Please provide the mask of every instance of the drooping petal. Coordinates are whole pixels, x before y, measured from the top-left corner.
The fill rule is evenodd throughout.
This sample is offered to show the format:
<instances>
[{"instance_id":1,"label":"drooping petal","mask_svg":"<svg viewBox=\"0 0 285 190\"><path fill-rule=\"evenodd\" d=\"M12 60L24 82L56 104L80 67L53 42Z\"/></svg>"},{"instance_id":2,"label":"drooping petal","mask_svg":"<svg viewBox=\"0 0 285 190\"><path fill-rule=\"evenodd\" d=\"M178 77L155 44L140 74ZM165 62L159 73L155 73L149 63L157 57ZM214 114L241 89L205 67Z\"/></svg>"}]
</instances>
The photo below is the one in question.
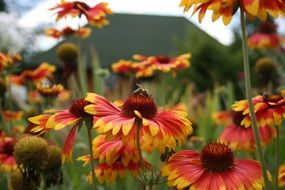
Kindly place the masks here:
<instances>
[{"instance_id":1,"label":"drooping petal","mask_svg":"<svg viewBox=\"0 0 285 190\"><path fill-rule=\"evenodd\" d=\"M74 125L70 131L69 132L67 137L66 138L64 146L62 153L62 163L65 163L65 161L72 161L72 157L73 147L77 131L78 127L78 125Z\"/></svg>"}]
</instances>

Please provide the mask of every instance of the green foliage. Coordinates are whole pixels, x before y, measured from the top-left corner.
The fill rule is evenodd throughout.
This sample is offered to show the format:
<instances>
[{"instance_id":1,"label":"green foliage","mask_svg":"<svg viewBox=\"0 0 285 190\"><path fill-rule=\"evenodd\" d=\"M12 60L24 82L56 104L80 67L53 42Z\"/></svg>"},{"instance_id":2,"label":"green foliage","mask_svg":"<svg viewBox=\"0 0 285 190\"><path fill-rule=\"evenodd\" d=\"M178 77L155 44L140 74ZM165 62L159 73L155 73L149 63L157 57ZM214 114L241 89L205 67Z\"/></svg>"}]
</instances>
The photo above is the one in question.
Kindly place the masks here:
<instances>
[{"instance_id":1,"label":"green foliage","mask_svg":"<svg viewBox=\"0 0 285 190\"><path fill-rule=\"evenodd\" d=\"M215 83L224 84L228 81L236 81L238 78L238 74L242 69L240 49L231 46L227 47L220 44L209 36L203 38L199 37L200 33L194 33L189 30L187 38L182 42L177 42L179 52L185 52L189 51L192 53L191 64L192 64L190 68L180 73L177 78L180 79L186 79L196 84L197 89L200 91L204 91L208 89L213 89Z\"/></svg>"},{"instance_id":2,"label":"green foliage","mask_svg":"<svg viewBox=\"0 0 285 190\"><path fill-rule=\"evenodd\" d=\"M0 10L1 12L6 10L6 4L4 0L0 0Z\"/></svg>"}]
</instances>

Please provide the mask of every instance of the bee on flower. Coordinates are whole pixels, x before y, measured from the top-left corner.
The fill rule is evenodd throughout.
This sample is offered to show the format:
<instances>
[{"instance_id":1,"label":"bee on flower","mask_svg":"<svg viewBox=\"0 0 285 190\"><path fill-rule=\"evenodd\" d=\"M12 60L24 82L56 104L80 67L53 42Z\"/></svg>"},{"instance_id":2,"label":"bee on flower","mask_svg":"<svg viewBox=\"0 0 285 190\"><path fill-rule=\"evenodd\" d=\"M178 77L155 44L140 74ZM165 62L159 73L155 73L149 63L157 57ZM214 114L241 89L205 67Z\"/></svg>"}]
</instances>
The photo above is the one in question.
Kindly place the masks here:
<instances>
[{"instance_id":1,"label":"bee on flower","mask_svg":"<svg viewBox=\"0 0 285 190\"><path fill-rule=\"evenodd\" d=\"M84 108L85 111L94 117L94 122L93 126L99 133L104 134L111 138L120 137L124 143L128 143L136 148L137 134L139 134L140 144L143 151L151 152L157 148L162 154L167 147L173 149L184 142L188 135L192 133L191 122L186 117L186 113L175 110L159 111L158 110L152 96L144 89L139 88L132 93L123 103L122 106L118 107L101 96L93 93L88 93L85 100L91 103Z\"/></svg>"}]
</instances>

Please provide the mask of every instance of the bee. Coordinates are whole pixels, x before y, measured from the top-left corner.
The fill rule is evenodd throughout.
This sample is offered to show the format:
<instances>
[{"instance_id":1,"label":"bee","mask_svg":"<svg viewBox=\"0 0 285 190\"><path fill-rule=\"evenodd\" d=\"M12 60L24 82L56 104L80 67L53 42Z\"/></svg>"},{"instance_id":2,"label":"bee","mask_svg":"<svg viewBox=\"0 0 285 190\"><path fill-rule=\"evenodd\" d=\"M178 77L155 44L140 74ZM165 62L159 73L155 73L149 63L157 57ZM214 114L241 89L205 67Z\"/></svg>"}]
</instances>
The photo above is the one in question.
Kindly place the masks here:
<instances>
[{"instance_id":1,"label":"bee","mask_svg":"<svg viewBox=\"0 0 285 190\"><path fill-rule=\"evenodd\" d=\"M148 90L144 88L145 87L141 84L135 84L139 87L137 89L133 91L133 94L138 95L149 96Z\"/></svg>"}]
</instances>

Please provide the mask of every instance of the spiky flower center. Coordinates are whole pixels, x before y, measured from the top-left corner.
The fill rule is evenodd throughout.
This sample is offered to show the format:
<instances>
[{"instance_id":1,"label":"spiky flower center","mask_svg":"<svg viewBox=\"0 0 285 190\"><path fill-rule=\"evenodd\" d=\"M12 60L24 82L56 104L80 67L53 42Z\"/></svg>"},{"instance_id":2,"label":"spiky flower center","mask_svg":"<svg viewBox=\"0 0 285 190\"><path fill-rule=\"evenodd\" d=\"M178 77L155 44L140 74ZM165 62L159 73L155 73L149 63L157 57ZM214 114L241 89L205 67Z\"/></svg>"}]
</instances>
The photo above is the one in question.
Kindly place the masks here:
<instances>
[{"instance_id":1,"label":"spiky flower center","mask_svg":"<svg viewBox=\"0 0 285 190\"><path fill-rule=\"evenodd\" d=\"M123 105L122 109L123 113L124 116L129 117L136 117L135 112L133 111L138 111L142 116L142 117L150 119L154 117L157 113L157 108L152 96L148 95L148 93L143 91L139 91L135 91L135 92L129 96Z\"/></svg>"},{"instance_id":2,"label":"spiky flower center","mask_svg":"<svg viewBox=\"0 0 285 190\"><path fill-rule=\"evenodd\" d=\"M210 143L204 147L201 153L200 157L202 164L208 171L215 172L219 172L224 171L230 169L234 166L234 157L233 153L230 148L226 145L219 142L215 142L217 143Z\"/></svg>"},{"instance_id":3,"label":"spiky flower center","mask_svg":"<svg viewBox=\"0 0 285 190\"><path fill-rule=\"evenodd\" d=\"M85 100L86 99L77 99L79 100L74 100L70 108L69 109L70 113L71 113L79 117L87 117L92 116L84 111L84 107L90 104L90 103Z\"/></svg>"}]
</instances>

